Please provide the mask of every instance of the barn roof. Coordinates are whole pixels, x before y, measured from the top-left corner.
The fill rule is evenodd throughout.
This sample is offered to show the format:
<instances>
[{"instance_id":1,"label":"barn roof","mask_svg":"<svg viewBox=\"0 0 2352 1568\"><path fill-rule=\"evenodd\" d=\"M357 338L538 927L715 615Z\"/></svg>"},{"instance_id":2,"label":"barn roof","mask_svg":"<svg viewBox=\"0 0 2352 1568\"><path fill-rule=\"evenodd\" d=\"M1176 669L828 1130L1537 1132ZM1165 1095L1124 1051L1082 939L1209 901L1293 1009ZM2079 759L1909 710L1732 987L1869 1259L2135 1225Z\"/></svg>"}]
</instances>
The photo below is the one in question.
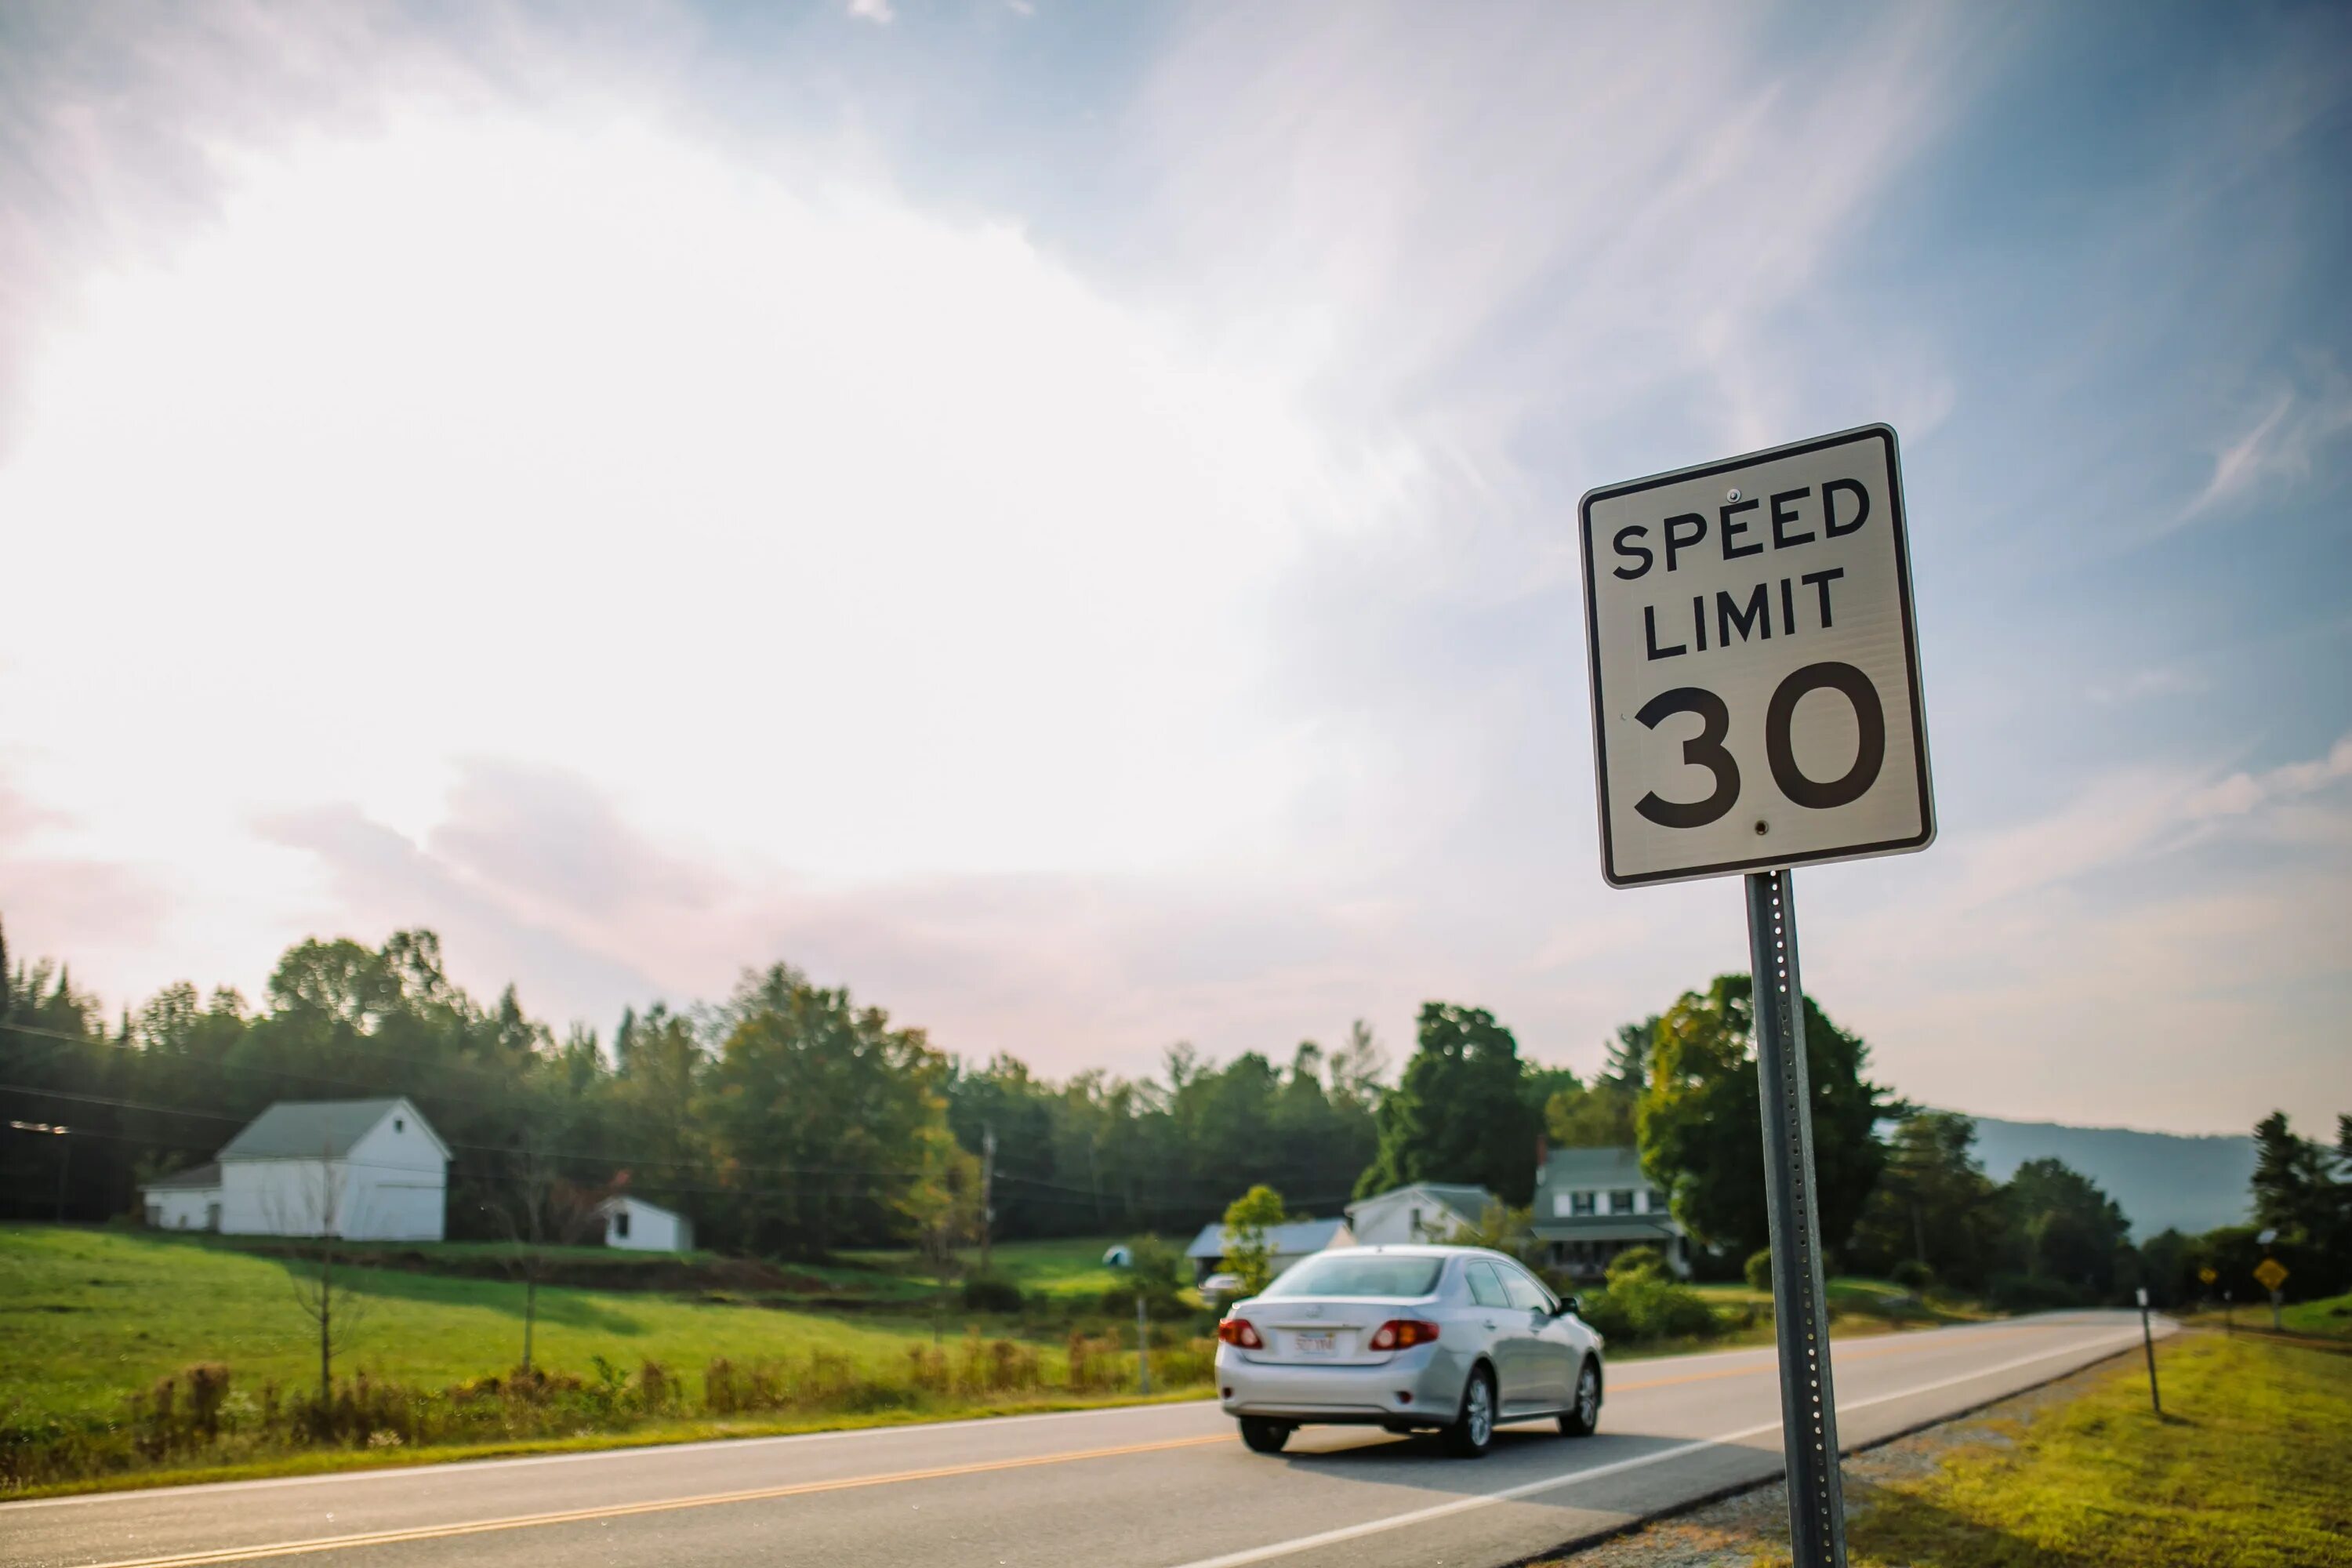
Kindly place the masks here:
<instances>
[{"instance_id":1,"label":"barn roof","mask_svg":"<svg viewBox=\"0 0 2352 1568\"><path fill-rule=\"evenodd\" d=\"M1346 1211L1350 1216L1372 1204L1406 1193L1425 1194L1464 1216L1474 1220L1479 1217L1494 1194L1483 1185L1423 1181L1404 1184L1378 1194L1349 1204Z\"/></svg>"},{"instance_id":2,"label":"barn roof","mask_svg":"<svg viewBox=\"0 0 2352 1568\"><path fill-rule=\"evenodd\" d=\"M420 1130L446 1153L446 1149L412 1104L400 1096L386 1099L316 1101L278 1101L266 1110L219 1151L221 1159L331 1158L341 1157L398 1107L415 1119Z\"/></svg>"},{"instance_id":3,"label":"barn roof","mask_svg":"<svg viewBox=\"0 0 2352 1568\"><path fill-rule=\"evenodd\" d=\"M148 1191L218 1188L222 1184L221 1168L217 1163L209 1163L141 1184L141 1191Z\"/></svg>"},{"instance_id":4,"label":"barn roof","mask_svg":"<svg viewBox=\"0 0 2352 1568\"><path fill-rule=\"evenodd\" d=\"M1300 1256L1320 1251L1336 1245L1350 1245L1339 1239L1348 1233L1344 1219L1295 1221L1265 1228L1265 1234L1270 1255L1277 1257ZM1187 1257L1201 1258L1223 1257L1229 1252L1230 1234L1223 1225L1213 1223L1205 1226L1188 1249Z\"/></svg>"}]
</instances>

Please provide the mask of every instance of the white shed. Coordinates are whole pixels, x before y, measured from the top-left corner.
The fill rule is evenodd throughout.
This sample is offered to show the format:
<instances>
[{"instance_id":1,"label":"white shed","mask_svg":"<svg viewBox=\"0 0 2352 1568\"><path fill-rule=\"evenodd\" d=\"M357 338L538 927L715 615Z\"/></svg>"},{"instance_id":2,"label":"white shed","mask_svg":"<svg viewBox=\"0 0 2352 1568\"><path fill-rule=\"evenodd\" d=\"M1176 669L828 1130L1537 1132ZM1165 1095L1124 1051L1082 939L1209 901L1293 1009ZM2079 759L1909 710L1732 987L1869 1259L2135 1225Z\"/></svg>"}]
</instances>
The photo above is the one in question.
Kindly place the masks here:
<instances>
[{"instance_id":1,"label":"white shed","mask_svg":"<svg viewBox=\"0 0 2352 1568\"><path fill-rule=\"evenodd\" d=\"M362 1240L441 1240L445 1236L447 1149L410 1101L396 1099L275 1103L219 1151L215 1181L208 1187L199 1181L210 1167L199 1167L143 1187L150 1223L167 1228L198 1228L178 1224L199 1202L208 1206L209 1227L230 1235L331 1236Z\"/></svg>"},{"instance_id":2,"label":"white shed","mask_svg":"<svg viewBox=\"0 0 2352 1568\"><path fill-rule=\"evenodd\" d=\"M692 1222L680 1215L635 1196L624 1195L610 1199L604 1206L607 1247L633 1250L684 1253L693 1250Z\"/></svg>"}]
</instances>

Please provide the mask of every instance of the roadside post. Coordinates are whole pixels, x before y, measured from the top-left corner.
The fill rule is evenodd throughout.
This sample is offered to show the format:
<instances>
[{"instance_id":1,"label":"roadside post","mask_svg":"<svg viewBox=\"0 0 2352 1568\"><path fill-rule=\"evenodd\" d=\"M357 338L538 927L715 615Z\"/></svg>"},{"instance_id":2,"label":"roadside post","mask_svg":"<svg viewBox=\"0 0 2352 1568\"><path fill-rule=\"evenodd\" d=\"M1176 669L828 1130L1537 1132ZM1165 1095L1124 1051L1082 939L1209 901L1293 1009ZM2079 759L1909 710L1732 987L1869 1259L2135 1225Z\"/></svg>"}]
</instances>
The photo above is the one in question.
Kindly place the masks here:
<instances>
[{"instance_id":1,"label":"roadside post","mask_svg":"<svg viewBox=\"0 0 2352 1568\"><path fill-rule=\"evenodd\" d=\"M2281 1311L2283 1285L2289 1277L2289 1271L2273 1258L2265 1257L2253 1271L2255 1278L2268 1293L2272 1315L2272 1325L2274 1331L2282 1331Z\"/></svg>"},{"instance_id":2,"label":"roadside post","mask_svg":"<svg viewBox=\"0 0 2352 1568\"><path fill-rule=\"evenodd\" d=\"M1147 1304L1144 1297L1139 1293L1136 1299L1139 1386L1139 1394L1149 1395L1151 1391L1149 1358L1149 1326Z\"/></svg>"},{"instance_id":3,"label":"roadside post","mask_svg":"<svg viewBox=\"0 0 2352 1568\"><path fill-rule=\"evenodd\" d=\"M2137 1300L2142 1321L2144 1343L2149 1377L2152 1406L2156 1415L2160 1418L2162 1414L2156 1361L2153 1351L2152 1331L2149 1314L2149 1299L2147 1289L2143 1286L2137 1289Z\"/></svg>"},{"instance_id":4,"label":"roadside post","mask_svg":"<svg viewBox=\"0 0 2352 1568\"><path fill-rule=\"evenodd\" d=\"M1594 489L1581 498L1580 523L1602 877L1614 889L1730 875L1744 876L1792 1552L1796 1568L1844 1568L1846 1548L1817 1194L1792 868L1920 850L1934 841L1935 823L1896 437L1883 424Z\"/></svg>"}]
</instances>

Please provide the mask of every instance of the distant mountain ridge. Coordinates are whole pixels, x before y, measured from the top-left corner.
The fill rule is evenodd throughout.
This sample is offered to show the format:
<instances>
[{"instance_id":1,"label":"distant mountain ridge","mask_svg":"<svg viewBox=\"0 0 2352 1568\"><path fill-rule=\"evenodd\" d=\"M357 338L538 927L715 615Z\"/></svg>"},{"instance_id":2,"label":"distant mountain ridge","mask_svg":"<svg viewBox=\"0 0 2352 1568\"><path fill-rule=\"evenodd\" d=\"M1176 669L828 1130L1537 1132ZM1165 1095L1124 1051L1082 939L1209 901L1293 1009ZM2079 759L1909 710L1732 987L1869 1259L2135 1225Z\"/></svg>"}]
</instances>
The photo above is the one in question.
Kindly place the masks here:
<instances>
[{"instance_id":1,"label":"distant mountain ridge","mask_svg":"<svg viewBox=\"0 0 2352 1568\"><path fill-rule=\"evenodd\" d=\"M2249 1184L2256 1163L2253 1142L2248 1135L2183 1135L2125 1129L2008 1121L1978 1116L1976 1152L1990 1177L2003 1183L2026 1161L2052 1156L2093 1180L2121 1205L2140 1240L2170 1227L2190 1235L2250 1220Z\"/></svg>"}]
</instances>

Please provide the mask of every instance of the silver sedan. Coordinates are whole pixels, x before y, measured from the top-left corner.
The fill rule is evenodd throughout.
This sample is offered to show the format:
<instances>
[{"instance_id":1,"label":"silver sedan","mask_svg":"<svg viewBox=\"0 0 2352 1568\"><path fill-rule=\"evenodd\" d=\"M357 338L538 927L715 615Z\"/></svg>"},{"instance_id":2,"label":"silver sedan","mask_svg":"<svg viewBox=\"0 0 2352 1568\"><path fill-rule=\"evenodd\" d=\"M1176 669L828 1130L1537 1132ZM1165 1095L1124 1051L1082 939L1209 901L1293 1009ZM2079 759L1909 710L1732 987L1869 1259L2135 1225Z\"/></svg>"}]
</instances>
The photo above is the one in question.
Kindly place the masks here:
<instances>
[{"instance_id":1,"label":"silver sedan","mask_svg":"<svg viewBox=\"0 0 2352 1568\"><path fill-rule=\"evenodd\" d=\"M1262 1294L1234 1303L1219 1325L1216 1368L1223 1409L1238 1418L1244 1441L1255 1452L1278 1453L1299 1425L1377 1425L1394 1431L1438 1429L1457 1456L1486 1454L1497 1424L1555 1418L1563 1436L1587 1436L1596 1427L1603 1392L1602 1338L1528 1270L1503 1254L1473 1247L1417 1246L1346 1248L1318 1254L1276 1278Z\"/></svg>"}]
</instances>

